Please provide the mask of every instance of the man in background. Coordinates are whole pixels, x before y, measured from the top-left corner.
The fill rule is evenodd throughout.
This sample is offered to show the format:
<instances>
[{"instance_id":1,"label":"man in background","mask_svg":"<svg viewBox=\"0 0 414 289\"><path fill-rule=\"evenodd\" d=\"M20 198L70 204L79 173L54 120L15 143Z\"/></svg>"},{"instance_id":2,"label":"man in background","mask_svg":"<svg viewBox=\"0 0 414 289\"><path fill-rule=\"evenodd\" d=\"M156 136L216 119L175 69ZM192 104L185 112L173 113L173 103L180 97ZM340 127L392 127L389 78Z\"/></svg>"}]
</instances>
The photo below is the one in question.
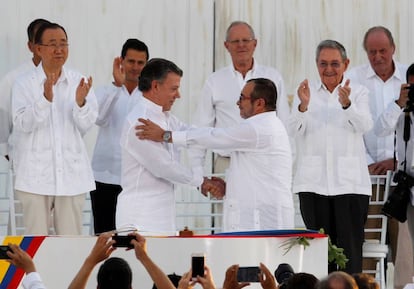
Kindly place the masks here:
<instances>
[{"instance_id":1,"label":"man in background","mask_svg":"<svg viewBox=\"0 0 414 289\"><path fill-rule=\"evenodd\" d=\"M377 120L387 107L395 104L399 97L405 91L400 88L405 82L405 77L407 65L399 63L393 59L396 47L392 34L386 27L380 26L376 26L370 28L365 34L363 42L363 47L366 52L369 63L351 69L347 75L352 83L358 83L368 88L369 92L369 104L371 113L374 120ZM391 252L390 256L395 265L394 284L396 288L402 288L405 284L410 283L413 275L412 252L410 242L406 241L410 239L406 223L399 224L397 220L393 219L389 219L388 224L388 233ZM364 141L366 148L369 171L371 175L385 175L388 170L395 170L396 166L394 158L394 135L392 134L377 136L372 129L364 134ZM369 209L371 214L380 213L380 208L371 205ZM371 269L375 269L375 264L366 264ZM368 219L367 226L371 222Z\"/></svg>"},{"instance_id":2,"label":"man in background","mask_svg":"<svg viewBox=\"0 0 414 289\"><path fill-rule=\"evenodd\" d=\"M113 62L113 75L114 81L110 84L97 89L96 94L99 107L99 113L96 124L100 127L92 159L92 166L95 178L96 190L90 192L94 223L94 232L98 233L110 231L115 229L115 214L117 198L122 189L121 184L121 152L120 141L122 129L125 119L131 109L132 109L142 96L141 92L138 88L138 79L149 57L148 47L145 43L137 39L128 39L123 45L120 57L116 57Z\"/></svg>"},{"instance_id":3,"label":"man in background","mask_svg":"<svg viewBox=\"0 0 414 289\"><path fill-rule=\"evenodd\" d=\"M9 160L11 156L9 150L12 142L11 137L13 121L12 123L11 97L12 87L15 80L18 76L38 66L41 60L40 56L35 49L35 45L34 38L37 31L40 26L50 21L40 18L32 21L27 28L28 41L27 46L32 54L32 58L15 69L6 74L0 82L0 156L2 156Z\"/></svg>"},{"instance_id":4,"label":"man in background","mask_svg":"<svg viewBox=\"0 0 414 289\"><path fill-rule=\"evenodd\" d=\"M54 224L54 233L60 235L82 235L82 213L86 192L95 189L92 170L85 144L82 137L95 122L98 114L98 108L95 95L92 89L92 78L85 79L83 75L64 66L68 56L68 39L65 29L57 23L46 23L39 28L35 37L35 48L42 61L36 68L19 77L13 85L12 95L13 126L18 135L19 142L14 144L15 189L17 198L21 201L25 228L25 234L40 235L48 235L50 226Z\"/></svg>"}]
</instances>

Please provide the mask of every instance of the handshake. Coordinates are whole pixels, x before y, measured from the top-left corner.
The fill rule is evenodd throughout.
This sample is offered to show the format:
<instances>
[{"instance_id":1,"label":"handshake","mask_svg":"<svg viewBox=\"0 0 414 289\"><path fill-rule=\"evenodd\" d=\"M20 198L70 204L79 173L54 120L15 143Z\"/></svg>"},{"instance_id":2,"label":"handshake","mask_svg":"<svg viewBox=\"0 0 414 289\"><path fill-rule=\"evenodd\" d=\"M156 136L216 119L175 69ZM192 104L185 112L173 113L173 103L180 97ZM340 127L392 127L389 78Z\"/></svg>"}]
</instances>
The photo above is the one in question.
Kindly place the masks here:
<instances>
[{"instance_id":1,"label":"handshake","mask_svg":"<svg viewBox=\"0 0 414 289\"><path fill-rule=\"evenodd\" d=\"M201 186L201 193L205 196L207 196L209 191L210 192L210 196L214 198L219 200L223 199L224 195L225 195L226 185L225 181L221 178L212 176L211 179L204 177L204 180Z\"/></svg>"}]
</instances>

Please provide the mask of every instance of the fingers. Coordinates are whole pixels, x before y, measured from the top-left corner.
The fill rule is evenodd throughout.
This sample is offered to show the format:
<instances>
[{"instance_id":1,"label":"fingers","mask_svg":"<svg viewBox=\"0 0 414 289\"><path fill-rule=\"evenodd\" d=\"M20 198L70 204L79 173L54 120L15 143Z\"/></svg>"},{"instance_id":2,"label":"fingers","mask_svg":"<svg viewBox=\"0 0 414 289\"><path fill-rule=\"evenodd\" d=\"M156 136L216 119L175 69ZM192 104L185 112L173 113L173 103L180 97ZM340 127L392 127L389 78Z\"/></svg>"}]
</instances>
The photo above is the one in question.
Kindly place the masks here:
<instances>
[{"instance_id":1,"label":"fingers","mask_svg":"<svg viewBox=\"0 0 414 289\"><path fill-rule=\"evenodd\" d=\"M350 79L347 79L345 83L345 87L349 87L350 81Z\"/></svg>"}]
</instances>

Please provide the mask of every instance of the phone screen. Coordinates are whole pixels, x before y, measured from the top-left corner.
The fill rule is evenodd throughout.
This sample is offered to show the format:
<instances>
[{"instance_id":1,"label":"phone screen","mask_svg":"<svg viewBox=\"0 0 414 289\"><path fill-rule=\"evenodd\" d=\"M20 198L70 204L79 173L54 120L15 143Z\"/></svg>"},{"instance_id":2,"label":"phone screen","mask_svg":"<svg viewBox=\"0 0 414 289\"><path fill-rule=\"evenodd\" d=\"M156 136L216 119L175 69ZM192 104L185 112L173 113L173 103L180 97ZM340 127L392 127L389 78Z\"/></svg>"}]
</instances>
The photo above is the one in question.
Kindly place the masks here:
<instances>
[{"instance_id":1,"label":"phone screen","mask_svg":"<svg viewBox=\"0 0 414 289\"><path fill-rule=\"evenodd\" d=\"M239 267L237 275L237 281L240 282L259 282L259 273L261 272L259 267Z\"/></svg>"},{"instance_id":2,"label":"phone screen","mask_svg":"<svg viewBox=\"0 0 414 289\"><path fill-rule=\"evenodd\" d=\"M10 258L7 254L7 253L5 252L10 251L12 250L8 247L10 246L2 245L0 247L0 259L10 259Z\"/></svg>"},{"instance_id":3,"label":"phone screen","mask_svg":"<svg viewBox=\"0 0 414 289\"><path fill-rule=\"evenodd\" d=\"M205 258L204 254L193 254L192 257L192 277L195 278L198 276L203 277L204 277L204 268Z\"/></svg>"}]
</instances>

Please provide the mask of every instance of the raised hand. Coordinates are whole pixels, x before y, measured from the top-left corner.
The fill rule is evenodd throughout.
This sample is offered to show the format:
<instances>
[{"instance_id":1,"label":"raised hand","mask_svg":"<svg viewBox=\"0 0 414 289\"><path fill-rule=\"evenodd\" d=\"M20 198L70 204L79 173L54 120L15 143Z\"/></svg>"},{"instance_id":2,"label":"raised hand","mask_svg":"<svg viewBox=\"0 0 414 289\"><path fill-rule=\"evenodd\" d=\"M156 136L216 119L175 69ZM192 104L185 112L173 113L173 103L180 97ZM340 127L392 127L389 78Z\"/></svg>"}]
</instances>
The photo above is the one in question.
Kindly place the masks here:
<instances>
[{"instance_id":1,"label":"raised hand","mask_svg":"<svg viewBox=\"0 0 414 289\"><path fill-rule=\"evenodd\" d=\"M76 101L79 107L83 107L86 101L86 96L87 96L92 85L92 77L90 76L86 82L84 78L81 79L79 84L76 90Z\"/></svg>"},{"instance_id":2,"label":"raised hand","mask_svg":"<svg viewBox=\"0 0 414 289\"><path fill-rule=\"evenodd\" d=\"M27 273L34 272L36 271L34 263L31 257L23 250L17 245L15 244L8 244L9 248L10 247L11 251L8 251L7 254L10 258L9 262L17 267L21 268L22 269Z\"/></svg>"},{"instance_id":3,"label":"raised hand","mask_svg":"<svg viewBox=\"0 0 414 289\"><path fill-rule=\"evenodd\" d=\"M120 57L116 57L113 62L113 72L114 84L119 87L121 87L125 82L125 73L124 69L122 65L122 58Z\"/></svg>"},{"instance_id":4,"label":"raised hand","mask_svg":"<svg viewBox=\"0 0 414 289\"><path fill-rule=\"evenodd\" d=\"M342 106L344 108L348 108L351 104L349 97L351 93L351 89L349 85L351 80L347 79L344 86L342 88L341 85L338 89L338 100Z\"/></svg>"},{"instance_id":5,"label":"raised hand","mask_svg":"<svg viewBox=\"0 0 414 289\"><path fill-rule=\"evenodd\" d=\"M303 112L307 111L310 100L310 91L309 84L307 79L306 79L302 82L301 82L298 88L297 93L300 100L299 111Z\"/></svg>"},{"instance_id":6,"label":"raised hand","mask_svg":"<svg viewBox=\"0 0 414 289\"><path fill-rule=\"evenodd\" d=\"M57 81L57 77L55 73L49 73L51 74L46 74L46 80L44 83L44 97L50 102L54 101L53 100L53 86L56 82Z\"/></svg>"}]
</instances>

